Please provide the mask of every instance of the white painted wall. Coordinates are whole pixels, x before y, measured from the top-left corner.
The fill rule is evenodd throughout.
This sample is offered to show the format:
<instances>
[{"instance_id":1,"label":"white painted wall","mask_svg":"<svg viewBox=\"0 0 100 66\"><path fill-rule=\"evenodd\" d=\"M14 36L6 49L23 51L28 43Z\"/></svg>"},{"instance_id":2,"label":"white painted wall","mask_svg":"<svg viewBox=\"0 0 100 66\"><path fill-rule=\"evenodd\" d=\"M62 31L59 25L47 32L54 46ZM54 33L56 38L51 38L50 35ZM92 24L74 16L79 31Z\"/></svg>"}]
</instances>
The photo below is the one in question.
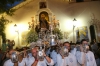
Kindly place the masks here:
<instances>
[{"instance_id":1,"label":"white painted wall","mask_svg":"<svg viewBox=\"0 0 100 66\"><path fill-rule=\"evenodd\" d=\"M72 3L68 4L68 2L67 1L59 0L60 1L56 0L47 0L49 10L50 9L52 13L52 14L56 16L56 19L60 21L60 28L61 30L67 32L65 31L70 32L69 37L67 40L69 41L73 40L73 30L72 32L73 26L73 20L75 17L77 21L76 23L76 27L87 26L89 29L89 21L91 21L92 12L99 21L100 17L100 1L92 1L88 2ZM6 34L8 39L14 39L16 43L16 47L18 43L18 36L16 32L14 30L14 24L16 24L20 27L19 29L20 39L21 37L21 33L24 31L28 31L28 22L31 22L31 17L35 16L36 15L38 10L39 10L39 1L37 0L35 0L30 3L24 6L16 11L14 16L11 17L7 16L8 19L13 21L13 23L8 24L6 28ZM90 34L88 30L89 36L90 39ZM21 42L21 39L20 40Z\"/></svg>"}]
</instances>

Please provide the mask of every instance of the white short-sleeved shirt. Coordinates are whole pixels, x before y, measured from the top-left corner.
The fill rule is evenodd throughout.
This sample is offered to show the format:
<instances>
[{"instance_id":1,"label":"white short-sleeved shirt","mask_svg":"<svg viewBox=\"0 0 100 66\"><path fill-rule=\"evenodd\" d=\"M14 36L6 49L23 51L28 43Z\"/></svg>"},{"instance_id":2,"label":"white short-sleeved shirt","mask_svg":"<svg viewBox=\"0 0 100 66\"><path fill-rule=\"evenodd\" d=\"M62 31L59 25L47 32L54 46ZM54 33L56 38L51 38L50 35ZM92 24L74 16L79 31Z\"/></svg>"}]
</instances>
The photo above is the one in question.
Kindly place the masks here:
<instances>
[{"instance_id":1,"label":"white short-sleeved shirt","mask_svg":"<svg viewBox=\"0 0 100 66\"><path fill-rule=\"evenodd\" d=\"M50 65L54 65L54 63L52 59L51 58L51 63L48 63L46 59L42 60L44 61L38 61L37 66L45 66ZM29 57L25 59L26 63L26 66L31 66L34 62L35 61L34 57Z\"/></svg>"},{"instance_id":2,"label":"white short-sleeved shirt","mask_svg":"<svg viewBox=\"0 0 100 66\"><path fill-rule=\"evenodd\" d=\"M31 66L35 60L34 57L27 57L29 58L25 58L26 66Z\"/></svg>"},{"instance_id":3,"label":"white short-sleeved shirt","mask_svg":"<svg viewBox=\"0 0 100 66\"><path fill-rule=\"evenodd\" d=\"M64 66L64 59L61 58L63 57L59 54L57 54L57 62L56 66Z\"/></svg>"},{"instance_id":4,"label":"white short-sleeved shirt","mask_svg":"<svg viewBox=\"0 0 100 66\"><path fill-rule=\"evenodd\" d=\"M10 59L6 61L3 66L14 66L14 63L10 60L12 59ZM23 60L20 62L18 62L18 66L25 66L26 62L24 57Z\"/></svg>"},{"instance_id":5,"label":"white short-sleeved shirt","mask_svg":"<svg viewBox=\"0 0 100 66\"><path fill-rule=\"evenodd\" d=\"M86 65L84 66L97 66L94 56L93 52L89 51L86 53L85 54L86 60L85 58L86 64L85 62Z\"/></svg>"},{"instance_id":6,"label":"white short-sleeved shirt","mask_svg":"<svg viewBox=\"0 0 100 66\"><path fill-rule=\"evenodd\" d=\"M22 58L24 59L20 62L18 62L18 66L25 66L26 62L25 63L25 58Z\"/></svg>"},{"instance_id":7,"label":"white short-sleeved shirt","mask_svg":"<svg viewBox=\"0 0 100 66\"><path fill-rule=\"evenodd\" d=\"M13 64L10 58L9 60L6 61L3 66L14 66L14 62Z\"/></svg>"},{"instance_id":8,"label":"white short-sleeved shirt","mask_svg":"<svg viewBox=\"0 0 100 66\"><path fill-rule=\"evenodd\" d=\"M86 53L78 51L76 53L76 57L78 62L78 66L81 66L81 64L84 64L84 66L97 66L94 56L93 52L89 51Z\"/></svg>"},{"instance_id":9,"label":"white short-sleeved shirt","mask_svg":"<svg viewBox=\"0 0 100 66\"><path fill-rule=\"evenodd\" d=\"M42 66L53 65L52 62L52 61L51 59L51 63L48 63L44 58L44 61L38 61L37 66Z\"/></svg>"},{"instance_id":10,"label":"white short-sleeved shirt","mask_svg":"<svg viewBox=\"0 0 100 66\"><path fill-rule=\"evenodd\" d=\"M64 58L65 64L65 66L68 66L66 65L71 66L77 66L77 62L76 58L73 54L69 53L68 57L66 57Z\"/></svg>"}]
</instances>

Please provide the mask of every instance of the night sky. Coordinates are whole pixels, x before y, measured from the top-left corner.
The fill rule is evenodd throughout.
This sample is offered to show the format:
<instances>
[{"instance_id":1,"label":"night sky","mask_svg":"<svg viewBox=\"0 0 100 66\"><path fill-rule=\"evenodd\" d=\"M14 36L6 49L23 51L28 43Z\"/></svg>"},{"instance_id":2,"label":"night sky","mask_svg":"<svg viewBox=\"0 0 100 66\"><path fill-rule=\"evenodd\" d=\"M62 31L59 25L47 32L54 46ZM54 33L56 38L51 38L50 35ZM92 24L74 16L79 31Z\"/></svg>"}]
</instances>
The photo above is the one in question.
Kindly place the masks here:
<instances>
[{"instance_id":1,"label":"night sky","mask_svg":"<svg viewBox=\"0 0 100 66\"><path fill-rule=\"evenodd\" d=\"M17 1L13 4L12 5L8 4L6 5L10 8L11 8L17 5L22 2L24 1L22 0L21 1Z\"/></svg>"}]
</instances>

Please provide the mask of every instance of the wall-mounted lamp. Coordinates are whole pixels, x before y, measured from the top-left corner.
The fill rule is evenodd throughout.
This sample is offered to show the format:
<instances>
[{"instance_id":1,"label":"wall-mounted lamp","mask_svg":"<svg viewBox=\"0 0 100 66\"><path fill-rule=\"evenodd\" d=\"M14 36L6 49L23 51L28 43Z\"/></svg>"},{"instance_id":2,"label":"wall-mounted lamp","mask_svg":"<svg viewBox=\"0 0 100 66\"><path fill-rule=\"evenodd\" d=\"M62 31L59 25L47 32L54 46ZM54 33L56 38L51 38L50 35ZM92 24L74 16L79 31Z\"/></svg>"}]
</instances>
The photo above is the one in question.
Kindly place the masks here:
<instances>
[{"instance_id":1,"label":"wall-mounted lamp","mask_svg":"<svg viewBox=\"0 0 100 66\"><path fill-rule=\"evenodd\" d=\"M16 32L18 32L18 28L17 24L14 25L15 31Z\"/></svg>"},{"instance_id":2,"label":"wall-mounted lamp","mask_svg":"<svg viewBox=\"0 0 100 66\"><path fill-rule=\"evenodd\" d=\"M74 20L72 21L77 21L74 17Z\"/></svg>"},{"instance_id":3,"label":"wall-mounted lamp","mask_svg":"<svg viewBox=\"0 0 100 66\"><path fill-rule=\"evenodd\" d=\"M75 25L75 21L77 21L74 17L73 22L73 44L75 42L74 39L75 39L74 36L74 31Z\"/></svg>"},{"instance_id":4,"label":"wall-mounted lamp","mask_svg":"<svg viewBox=\"0 0 100 66\"><path fill-rule=\"evenodd\" d=\"M19 36L19 32L17 24L14 25L15 31L16 33L17 31L18 37L18 46L20 46Z\"/></svg>"},{"instance_id":5,"label":"wall-mounted lamp","mask_svg":"<svg viewBox=\"0 0 100 66\"><path fill-rule=\"evenodd\" d=\"M15 27L17 27L16 23L14 26Z\"/></svg>"}]
</instances>

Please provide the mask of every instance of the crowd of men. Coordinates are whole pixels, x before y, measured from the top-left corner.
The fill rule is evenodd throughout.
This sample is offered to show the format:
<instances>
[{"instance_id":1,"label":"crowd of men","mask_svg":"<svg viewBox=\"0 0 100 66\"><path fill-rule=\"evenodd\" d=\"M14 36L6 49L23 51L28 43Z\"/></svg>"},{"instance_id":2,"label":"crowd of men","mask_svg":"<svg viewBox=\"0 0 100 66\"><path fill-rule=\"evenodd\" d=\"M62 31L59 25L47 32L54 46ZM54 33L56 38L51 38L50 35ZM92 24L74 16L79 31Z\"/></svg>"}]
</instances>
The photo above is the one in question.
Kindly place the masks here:
<instances>
[{"instance_id":1,"label":"crowd of men","mask_svg":"<svg viewBox=\"0 0 100 66\"><path fill-rule=\"evenodd\" d=\"M81 40L81 42L75 45L72 45L68 42L61 43L54 46L50 46L49 48L42 48L42 52L40 49L42 47L37 46L33 47L30 52L26 52L27 50L27 48L26 48L21 49L22 52L23 50L23 53L20 53L20 50L15 50L16 49L11 49L5 54L6 60L1 63L2 65L3 66L100 66L100 62L99 57L97 59L98 54L96 57L95 55L95 51L90 51L90 47L87 40L86 39L82 39L84 40ZM12 58L12 54L15 52L17 52L18 60L19 61L13 62ZM91 48L93 47L92 45Z\"/></svg>"}]
</instances>

